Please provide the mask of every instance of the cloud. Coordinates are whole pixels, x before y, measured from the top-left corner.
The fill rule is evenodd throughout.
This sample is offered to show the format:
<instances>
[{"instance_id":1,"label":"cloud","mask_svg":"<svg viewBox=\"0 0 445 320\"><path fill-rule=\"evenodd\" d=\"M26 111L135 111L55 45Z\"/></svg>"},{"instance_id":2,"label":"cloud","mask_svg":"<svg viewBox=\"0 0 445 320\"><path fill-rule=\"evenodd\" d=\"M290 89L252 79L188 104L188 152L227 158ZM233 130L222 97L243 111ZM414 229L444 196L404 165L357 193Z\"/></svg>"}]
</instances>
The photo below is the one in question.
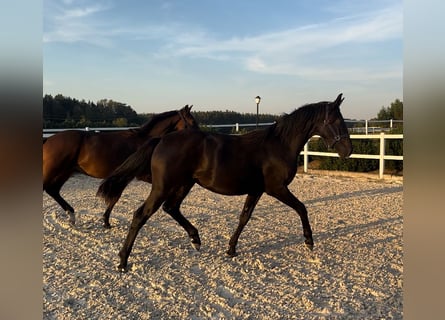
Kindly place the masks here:
<instances>
[{"instance_id":1,"label":"cloud","mask_svg":"<svg viewBox=\"0 0 445 320\"><path fill-rule=\"evenodd\" d=\"M392 8L356 17L345 17L320 24L306 25L276 32L262 34L255 36L242 38L236 37L228 39L216 39L192 38L189 43L181 41L181 48L175 54L182 55L210 56L214 53L227 52L240 52L270 54L283 53L295 55L316 51L349 43L364 43L384 41L390 39L401 38L402 32L402 8Z\"/></svg>"},{"instance_id":2,"label":"cloud","mask_svg":"<svg viewBox=\"0 0 445 320\"><path fill-rule=\"evenodd\" d=\"M352 16L346 16L322 23L305 25L274 32L269 32L247 37L234 37L223 39L212 37L211 33L202 32L189 34L185 37L183 32L172 34L168 38L169 45L163 48L161 56L169 59L173 57L200 58L219 60L231 60L236 63L242 62L242 67L252 72L267 74L277 74L292 75L310 78L331 78L340 77L351 80L369 78L401 78L402 72L400 65L386 67L363 67L353 66L352 60L357 60L354 48L370 46L373 48L388 41L402 38L403 23L402 7L397 6ZM314 61L313 57L324 57L325 61ZM359 61L358 64L365 65L365 61ZM333 54L333 58L329 59L329 54ZM362 59L366 59L365 52Z\"/></svg>"},{"instance_id":3,"label":"cloud","mask_svg":"<svg viewBox=\"0 0 445 320\"><path fill-rule=\"evenodd\" d=\"M112 8L111 4L105 3L96 3L92 4L86 3L79 5L73 1L65 0L61 3L57 3L50 1L45 1L45 5L43 43L60 42L70 43L77 42L83 42L94 43L107 46L111 43L108 37L106 30L97 17L97 15Z\"/></svg>"},{"instance_id":4,"label":"cloud","mask_svg":"<svg viewBox=\"0 0 445 320\"><path fill-rule=\"evenodd\" d=\"M86 17L105 10L107 10L111 7L100 5L92 5L94 6L89 6L82 8L76 8L64 10L60 16L56 17L56 19L62 20L66 19L75 18L81 18Z\"/></svg>"},{"instance_id":5,"label":"cloud","mask_svg":"<svg viewBox=\"0 0 445 320\"><path fill-rule=\"evenodd\" d=\"M203 59L225 61L237 64L246 70L266 74L282 74L306 77L332 77L340 75L350 79L369 73L383 75L390 78L399 73L394 70L401 70L399 65L389 67L389 71L383 68L367 69L349 65L355 53L352 48L358 46L374 46L392 40L402 38L403 22L403 11L401 5L342 17L321 23L304 25L272 32L266 32L251 36L234 36L224 37L216 34L202 26L180 24L178 20L160 25L143 22L139 25L131 23L125 26L115 24L114 19L98 19L101 13L112 8L109 3L98 3L78 5L73 2L60 7L50 7L50 12L45 12L44 43L59 42L86 42L97 46L118 47L122 38L140 43L139 49L126 48L134 51L134 56L149 56L159 59ZM337 54L334 65L329 65L328 54ZM172 4L168 2L164 2L160 9L168 10ZM314 61L313 57L325 56L325 61Z\"/></svg>"},{"instance_id":6,"label":"cloud","mask_svg":"<svg viewBox=\"0 0 445 320\"><path fill-rule=\"evenodd\" d=\"M261 58L254 56L247 59L246 60L246 64L248 69L251 70L259 71L267 69L266 68L266 66L264 62Z\"/></svg>"}]
</instances>

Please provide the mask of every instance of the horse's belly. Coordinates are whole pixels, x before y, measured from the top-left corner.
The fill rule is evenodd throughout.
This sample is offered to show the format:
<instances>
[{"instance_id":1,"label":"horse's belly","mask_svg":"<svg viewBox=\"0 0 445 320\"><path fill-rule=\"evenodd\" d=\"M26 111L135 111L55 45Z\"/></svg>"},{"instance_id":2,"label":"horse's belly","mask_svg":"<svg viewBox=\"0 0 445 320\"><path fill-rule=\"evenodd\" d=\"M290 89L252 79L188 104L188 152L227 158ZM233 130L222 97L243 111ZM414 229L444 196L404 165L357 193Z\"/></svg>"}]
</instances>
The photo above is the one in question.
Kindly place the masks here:
<instances>
[{"instance_id":1,"label":"horse's belly","mask_svg":"<svg viewBox=\"0 0 445 320\"><path fill-rule=\"evenodd\" d=\"M240 176L235 173L228 173L223 175L222 174L212 175L196 175L195 178L198 184L207 189L211 191L219 194L228 195L241 195L251 193L255 191L261 190L262 183L261 183L256 179Z\"/></svg>"},{"instance_id":2,"label":"horse's belly","mask_svg":"<svg viewBox=\"0 0 445 320\"><path fill-rule=\"evenodd\" d=\"M241 195L249 193L245 190L241 188L232 188L225 186L213 184L209 184L198 182L198 184L208 190L212 191L212 192L224 195Z\"/></svg>"}]
</instances>

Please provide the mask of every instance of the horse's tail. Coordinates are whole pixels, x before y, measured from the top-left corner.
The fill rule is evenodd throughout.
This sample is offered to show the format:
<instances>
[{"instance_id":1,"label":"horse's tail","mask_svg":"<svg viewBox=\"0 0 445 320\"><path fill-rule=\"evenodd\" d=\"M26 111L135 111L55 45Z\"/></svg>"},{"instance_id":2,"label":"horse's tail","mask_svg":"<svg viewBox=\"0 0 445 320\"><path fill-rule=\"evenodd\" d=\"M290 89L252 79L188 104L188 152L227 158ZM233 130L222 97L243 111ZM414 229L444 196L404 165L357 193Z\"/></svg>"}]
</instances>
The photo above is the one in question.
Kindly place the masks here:
<instances>
[{"instance_id":1,"label":"horse's tail","mask_svg":"<svg viewBox=\"0 0 445 320\"><path fill-rule=\"evenodd\" d=\"M117 168L113 172L110 176L103 180L99 187L96 195L104 199L105 203L108 205L117 202L126 186L136 177L144 177L146 181L151 181L151 157L155 147L159 142L161 138L152 138L142 145L137 151L132 154Z\"/></svg>"}]
</instances>

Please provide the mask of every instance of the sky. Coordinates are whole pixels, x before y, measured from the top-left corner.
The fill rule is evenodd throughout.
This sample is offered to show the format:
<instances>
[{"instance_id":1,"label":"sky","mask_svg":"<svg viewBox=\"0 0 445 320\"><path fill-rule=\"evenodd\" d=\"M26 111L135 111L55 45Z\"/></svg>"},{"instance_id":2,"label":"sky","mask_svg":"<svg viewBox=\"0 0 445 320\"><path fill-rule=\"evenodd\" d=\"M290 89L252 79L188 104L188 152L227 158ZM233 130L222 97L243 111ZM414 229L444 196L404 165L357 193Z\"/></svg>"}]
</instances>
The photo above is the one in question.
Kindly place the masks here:
<instances>
[{"instance_id":1,"label":"sky","mask_svg":"<svg viewBox=\"0 0 445 320\"><path fill-rule=\"evenodd\" d=\"M313 0L278 0L274 1L224 0L143 0L139 1L95 0L43 0L43 94L59 94L80 100L96 102L102 99L109 99L130 105L137 113L156 113L180 108L187 104L194 105L192 111L229 110L245 113L256 113L255 96L261 96L260 113L280 114L288 113L305 104L321 101L332 101L342 92L345 98L342 107L343 117L350 119L369 119L375 117L381 108L389 106L395 99L403 100L403 1Z\"/></svg>"}]
</instances>

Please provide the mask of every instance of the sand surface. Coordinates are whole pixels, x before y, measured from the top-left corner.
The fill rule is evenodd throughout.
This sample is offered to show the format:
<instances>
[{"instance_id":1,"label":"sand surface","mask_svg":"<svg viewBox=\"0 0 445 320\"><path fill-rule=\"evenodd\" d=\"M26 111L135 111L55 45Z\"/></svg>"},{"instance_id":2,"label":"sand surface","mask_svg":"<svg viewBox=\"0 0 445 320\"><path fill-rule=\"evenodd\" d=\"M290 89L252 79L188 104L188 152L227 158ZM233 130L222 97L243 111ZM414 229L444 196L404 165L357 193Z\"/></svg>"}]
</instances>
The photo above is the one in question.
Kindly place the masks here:
<instances>
[{"instance_id":1,"label":"sand surface","mask_svg":"<svg viewBox=\"0 0 445 320\"><path fill-rule=\"evenodd\" d=\"M117 271L119 250L127 233L133 212L149 195L150 185L139 181L131 182L111 215L112 230L103 229L101 220L105 205L95 194L100 180L82 176L74 176L63 186L62 193L75 209L77 222L74 228L68 222L68 217L51 197L43 193L43 318L48 319L402 319L403 245L402 236L403 214L403 182L399 180L383 181L358 177L329 176L316 174L305 174L296 176L289 189L307 206L316 248L311 252L305 247L300 219L292 209L266 195L261 198L249 223L241 235L237 248L238 256L233 258L226 257L229 239L236 227L239 214L244 202L244 196L220 196L195 185L183 204L182 212L199 230L202 243L201 251L194 250L185 231L160 209L141 230L129 259L130 272L122 274Z\"/></svg>"}]
</instances>

